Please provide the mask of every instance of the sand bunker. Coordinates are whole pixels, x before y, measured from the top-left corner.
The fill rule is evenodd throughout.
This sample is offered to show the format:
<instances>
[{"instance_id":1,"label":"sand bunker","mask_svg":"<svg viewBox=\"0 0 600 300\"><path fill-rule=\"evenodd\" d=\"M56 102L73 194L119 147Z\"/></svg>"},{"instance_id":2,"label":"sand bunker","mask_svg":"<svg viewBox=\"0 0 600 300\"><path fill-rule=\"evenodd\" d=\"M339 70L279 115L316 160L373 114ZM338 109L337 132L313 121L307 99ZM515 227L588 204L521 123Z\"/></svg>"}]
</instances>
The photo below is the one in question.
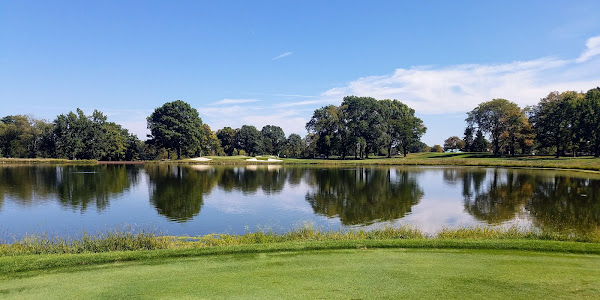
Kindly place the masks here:
<instances>
[{"instance_id":1,"label":"sand bunker","mask_svg":"<svg viewBox=\"0 0 600 300\"><path fill-rule=\"evenodd\" d=\"M213 160L208 158L202 157L195 157L197 158L192 158L189 160L196 161L209 161Z\"/></svg>"},{"instance_id":2,"label":"sand bunker","mask_svg":"<svg viewBox=\"0 0 600 300\"><path fill-rule=\"evenodd\" d=\"M256 158L248 158L250 159L246 159L246 161L255 162L282 162L282 160L277 159L269 158L266 160L259 160Z\"/></svg>"}]
</instances>

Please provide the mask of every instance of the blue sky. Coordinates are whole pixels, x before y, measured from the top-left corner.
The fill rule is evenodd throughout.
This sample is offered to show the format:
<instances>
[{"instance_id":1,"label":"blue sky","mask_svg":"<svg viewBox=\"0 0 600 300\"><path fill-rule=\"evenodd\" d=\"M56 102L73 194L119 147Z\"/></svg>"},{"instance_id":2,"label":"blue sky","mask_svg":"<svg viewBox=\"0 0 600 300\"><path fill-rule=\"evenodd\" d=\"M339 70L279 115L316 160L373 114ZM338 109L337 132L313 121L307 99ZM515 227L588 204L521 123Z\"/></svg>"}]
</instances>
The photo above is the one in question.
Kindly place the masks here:
<instances>
[{"instance_id":1,"label":"blue sky","mask_svg":"<svg viewBox=\"0 0 600 300\"><path fill-rule=\"evenodd\" d=\"M256 125L259 129L266 124L280 125L285 132L305 134L304 126L316 108L329 104L340 104L345 94L397 99L414 108L429 129L423 139L428 145L440 144L450 135L462 135L466 113L481 102L497 98L506 98L523 106L534 104L551 91L586 90L600 85L600 1L588 1L267 1L4 1L0 4L0 115L27 114L52 121L56 115L80 108L89 114L96 108L144 139L146 132L145 117L163 103L180 99L189 103L200 112L201 118L215 130L227 126Z\"/></svg>"}]
</instances>

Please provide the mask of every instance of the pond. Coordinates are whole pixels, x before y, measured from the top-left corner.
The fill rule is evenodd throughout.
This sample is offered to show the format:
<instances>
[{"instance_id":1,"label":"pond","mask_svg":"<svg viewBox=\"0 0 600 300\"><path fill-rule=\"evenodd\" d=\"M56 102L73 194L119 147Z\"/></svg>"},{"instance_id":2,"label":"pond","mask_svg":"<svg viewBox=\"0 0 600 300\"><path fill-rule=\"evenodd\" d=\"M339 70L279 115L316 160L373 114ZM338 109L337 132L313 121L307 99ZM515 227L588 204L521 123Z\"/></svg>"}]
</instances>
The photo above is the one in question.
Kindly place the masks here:
<instances>
[{"instance_id":1,"label":"pond","mask_svg":"<svg viewBox=\"0 0 600 300\"><path fill-rule=\"evenodd\" d=\"M283 232L301 226L307 222L324 229L411 225L431 234L445 227L496 226L515 226L581 234L600 231L600 174L570 171L466 167L408 167L404 166L376 167L372 166L318 167L271 165L225 166L199 165L150 165L44 166L0 166L0 239L9 240L33 233L72 237L84 231L92 233L125 225L154 230L161 234L178 235L201 235L211 233L226 233L239 234L260 230Z\"/></svg>"}]
</instances>

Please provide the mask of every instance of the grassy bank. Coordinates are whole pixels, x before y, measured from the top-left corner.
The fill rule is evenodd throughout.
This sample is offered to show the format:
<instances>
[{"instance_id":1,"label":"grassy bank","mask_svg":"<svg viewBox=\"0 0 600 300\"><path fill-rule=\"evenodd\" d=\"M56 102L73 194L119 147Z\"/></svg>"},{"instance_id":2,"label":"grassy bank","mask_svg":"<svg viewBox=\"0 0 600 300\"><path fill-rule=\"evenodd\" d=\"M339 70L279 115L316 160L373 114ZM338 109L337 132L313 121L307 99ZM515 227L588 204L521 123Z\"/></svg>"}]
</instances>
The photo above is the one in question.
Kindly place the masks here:
<instances>
[{"instance_id":1,"label":"grassy bank","mask_svg":"<svg viewBox=\"0 0 600 300\"><path fill-rule=\"evenodd\" d=\"M24 164L24 165L31 164L79 164L91 165L99 163L95 160L73 160L63 159L41 158L0 158L0 164L9 164L13 165Z\"/></svg>"},{"instance_id":2,"label":"grassy bank","mask_svg":"<svg viewBox=\"0 0 600 300\"><path fill-rule=\"evenodd\" d=\"M496 157L487 153L417 153L415 154L410 154L406 157L395 157L391 158L383 157L372 157L368 159L356 160L351 157L344 160L338 158L328 159L305 159L283 158L281 164L314 165L430 165L453 166L510 167L545 168L558 169L570 169L600 171L600 158L588 157L569 157L557 158L546 156ZM265 164L261 162L246 162L247 156L233 156L229 157L209 156L213 161L199 162L191 160L152 162L150 163L218 164Z\"/></svg>"},{"instance_id":3,"label":"grassy bank","mask_svg":"<svg viewBox=\"0 0 600 300\"><path fill-rule=\"evenodd\" d=\"M592 171L600 171L600 158L588 157L569 157L557 158L546 156L495 157L488 153L418 153L410 154L406 157L372 157L368 159L355 159L351 157L344 160L338 158L326 159L306 159L280 158L283 162L269 162L268 164L314 165L395 165L460 166L503 167L517 167L563 169L587 170ZM170 164L174 163L181 164L238 165L256 165L267 164L266 157L259 157L259 162L245 161L250 157L244 156L207 156L212 161L197 161L189 159L175 160L149 161L142 162L149 164ZM0 164L95 164L100 162L84 160L74 161L58 159L12 159L0 158Z\"/></svg>"},{"instance_id":4,"label":"grassy bank","mask_svg":"<svg viewBox=\"0 0 600 300\"><path fill-rule=\"evenodd\" d=\"M335 231L318 229L309 224L285 233L267 232L261 231L248 233L241 235L219 234L212 234L194 237L184 236L158 236L152 233L142 231L136 232L129 230L116 230L90 235L83 233L80 237L74 238L49 237L45 235L29 235L20 240L10 243L0 244L0 257L36 254L69 254L168 249L172 250L183 249L194 249L248 245L258 245L301 242L325 242L348 241L381 240L415 240L428 245L435 245L436 241L463 240L479 240L494 241L511 240L534 241L577 242L589 243L600 247L600 233L595 232L584 235L575 235L567 233L548 233L521 229L517 227L502 228L490 227L452 228L443 229L434 235L427 235L412 227L387 227L371 230L365 230Z\"/></svg>"},{"instance_id":5,"label":"grassy bank","mask_svg":"<svg viewBox=\"0 0 600 300\"><path fill-rule=\"evenodd\" d=\"M167 250L135 251L79 254L27 255L0 258L0 297L17 299L34 298L57 299L108 298L230 298L234 297L267 299L274 298L312 299L317 298L367 299L388 298L455 298L524 299L551 298L555 299L594 298L600 293L600 248L598 244L533 240L450 240L396 239L389 240L323 241L278 243Z\"/></svg>"}]
</instances>

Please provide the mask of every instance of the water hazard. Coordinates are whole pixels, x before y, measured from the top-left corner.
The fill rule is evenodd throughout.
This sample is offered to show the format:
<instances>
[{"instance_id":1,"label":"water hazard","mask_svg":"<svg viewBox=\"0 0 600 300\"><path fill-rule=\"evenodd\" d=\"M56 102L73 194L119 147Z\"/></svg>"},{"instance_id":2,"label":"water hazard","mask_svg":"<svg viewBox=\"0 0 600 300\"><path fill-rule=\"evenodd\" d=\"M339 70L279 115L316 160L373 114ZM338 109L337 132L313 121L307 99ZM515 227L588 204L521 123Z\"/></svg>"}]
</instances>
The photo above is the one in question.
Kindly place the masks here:
<instances>
[{"instance_id":1,"label":"water hazard","mask_svg":"<svg viewBox=\"0 0 600 300\"><path fill-rule=\"evenodd\" d=\"M62 236L109 229L124 225L153 229L162 234L181 235L199 235L211 233L242 233L259 230L287 231L309 221L317 226L330 229L395 225L412 225L430 234L444 227L489 226L517 226L538 228L549 231L582 234L600 231L600 175L592 173L548 170L460 167L294 167L275 165L226 167L203 165L100 165L92 166L0 166L0 235L1 239L19 238L28 233L44 233Z\"/></svg>"}]
</instances>

